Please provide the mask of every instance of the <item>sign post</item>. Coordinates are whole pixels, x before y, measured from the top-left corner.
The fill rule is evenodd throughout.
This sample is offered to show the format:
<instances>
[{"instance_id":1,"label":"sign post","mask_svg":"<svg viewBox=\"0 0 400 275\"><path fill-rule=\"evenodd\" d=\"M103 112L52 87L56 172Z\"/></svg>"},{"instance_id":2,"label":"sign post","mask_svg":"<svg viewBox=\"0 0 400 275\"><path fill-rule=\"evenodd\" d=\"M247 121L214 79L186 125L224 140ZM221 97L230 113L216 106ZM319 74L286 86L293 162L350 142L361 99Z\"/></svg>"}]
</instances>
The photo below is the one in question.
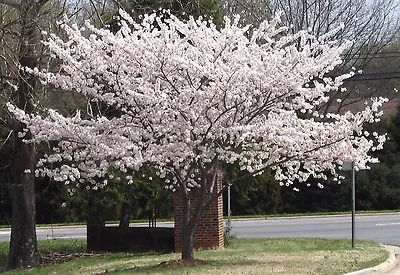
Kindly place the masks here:
<instances>
[{"instance_id":1,"label":"sign post","mask_svg":"<svg viewBox=\"0 0 400 275\"><path fill-rule=\"evenodd\" d=\"M352 171L352 248L356 247L355 246L355 187L356 189L355 182L355 176L354 161L350 162L344 162L343 165L343 170L348 171Z\"/></svg>"},{"instance_id":2,"label":"sign post","mask_svg":"<svg viewBox=\"0 0 400 275\"><path fill-rule=\"evenodd\" d=\"M230 230L231 224L231 184L228 184L228 199L227 206L228 222L228 227Z\"/></svg>"}]
</instances>

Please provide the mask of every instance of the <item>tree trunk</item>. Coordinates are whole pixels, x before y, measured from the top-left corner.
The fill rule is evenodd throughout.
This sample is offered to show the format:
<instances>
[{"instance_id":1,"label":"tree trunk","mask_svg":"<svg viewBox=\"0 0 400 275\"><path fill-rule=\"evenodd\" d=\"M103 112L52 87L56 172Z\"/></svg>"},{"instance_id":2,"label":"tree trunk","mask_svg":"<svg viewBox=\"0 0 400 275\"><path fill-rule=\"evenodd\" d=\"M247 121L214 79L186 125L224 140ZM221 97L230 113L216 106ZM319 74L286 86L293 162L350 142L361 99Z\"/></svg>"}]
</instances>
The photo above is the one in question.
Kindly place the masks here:
<instances>
[{"instance_id":1,"label":"tree trunk","mask_svg":"<svg viewBox=\"0 0 400 275\"><path fill-rule=\"evenodd\" d=\"M183 229L183 242L181 258L183 260L193 260L194 258L194 246L193 237L194 231L192 228L191 230L187 227L184 226Z\"/></svg>"},{"instance_id":2,"label":"tree trunk","mask_svg":"<svg viewBox=\"0 0 400 275\"><path fill-rule=\"evenodd\" d=\"M121 211L119 224L119 228L122 229L128 229L132 212L131 209L131 205L127 202L125 202L122 204Z\"/></svg>"},{"instance_id":3,"label":"tree trunk","mask_svg":"<svg viewBox=\"0 0 400 275\"><path fill-rule=\"evenodd\" d=\"M216 179L216 170L212 169L206 170L203 174L203 181L200 188L190 192L199 192L197 198L195 207L192 210L192 203L190 194L188 189L184 185L180 188L182 193L183 207L183 222L182 245L182 249L181 260L194 260L194 232L197 224L204 212L207 206L212 200L217 199L217 196L214 197L210 189L214 188L215 183Z\"/></svg>"},{"instance_id":4,"label":"tree trunk","mask_svg":"<svg viewBox=\"0 0 400 275\"><path fill-rule=\"evenodd\" d=\"M9 269L28 267L34 266L39 263L39 255L37 245L35 219L35 200L34 179L35 147L31 144L26 144L22 142L21 138L15 138L14 155L12 162L12 214L12 224L10 246L7 267ZM14 131L23 128L19 122L15 122Z\"/></svg>"},{"instance_id":5,"label":"tree trunk","mask_svg":"<svg viewBox=\"0 0 400 275\"><path fill-rule=\"evenodd\" d=\"M126 196L126 202L123 202L121 209L120 220L119 224L119 228L124 229L128 229L129 227L130 220L132 216L132 199L134 190L132 185L128 185L128 190Z\"/></svg>"},{"instance_id":6,"label":"tree trunk","mask_svg":"<svg viewBox=\"0 0 400 275\"><path fill-rule=\"evenodd\" d=\"M13 125L14 139L14 151L11 165L12 183L12 224L10 246L7 267L9 269L28 267L38 265L40 257L37 246L36 229L35 189L34 182L34 173L36 161L36 150L34 144L23 143L23 139L29 139L31 135L28 130L23 138L18 133L23 133L24 125L18 121L14 121ZM48 0L31 1L27 0L20 1L9 1L5 4L15 3L14 7L18 9L20 22L19 63L21 68L28 67L33 68L38 66L38 56L36 47L40 44L41 35L38 26L39 12L41 8ZM15 104L20 108L30 114L34 109L34 94L37 81L36 77L28 74L22 69L19 72L18 92Z\"/></svg>"},{"instance_id":7,"label":"tree trunk","mask_svg":"<svg viewBox=\"0 0 400 275\"><path fill-rule=\"evenodd\" d=\"M191 202L190 197L186 188L182 186L181 189L183 189L182 191L183 205L183 215L182 217L183 221L182 226L183 224L182 241L182 250L181 259L184 260L190 260L194 259L194 244L193 240L194 230L195 226L191 226L193 225L193 221L190 216L191 208Z\"/></svg>"}]
</instances>

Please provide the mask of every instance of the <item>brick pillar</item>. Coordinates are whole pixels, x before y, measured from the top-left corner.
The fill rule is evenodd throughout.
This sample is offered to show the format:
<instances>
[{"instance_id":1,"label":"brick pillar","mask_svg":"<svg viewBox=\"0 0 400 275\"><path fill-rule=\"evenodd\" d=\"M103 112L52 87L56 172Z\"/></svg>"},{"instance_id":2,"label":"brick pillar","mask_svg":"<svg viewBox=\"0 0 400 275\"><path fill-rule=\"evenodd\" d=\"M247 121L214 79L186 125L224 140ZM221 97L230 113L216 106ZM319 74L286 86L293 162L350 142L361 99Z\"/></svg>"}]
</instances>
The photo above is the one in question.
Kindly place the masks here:
<instances>
[{"instance_id":1,"label":"brick pillar","mask_svg":"<svg viewBox=\"0 0 400 275\"><path fill-rule=\"evenodd\" d=\"M220 248L224 247L223 209L223 200L221 195L216 199L207 208L197 224L194 233L194 248L196 249L203 248L201 249L212 248ZM175 233L175 252L181 252L182 248L182 232L183 228L182 224L183 204L181 194L178 189L174 197L174 211ZM190 191L191 201L191 205L194 209L199 195L198 189L195 188ZM218 180L217 188L214 188L214 192L217 193L222 189L222 182Z\"/></svg>"}]
</instances>

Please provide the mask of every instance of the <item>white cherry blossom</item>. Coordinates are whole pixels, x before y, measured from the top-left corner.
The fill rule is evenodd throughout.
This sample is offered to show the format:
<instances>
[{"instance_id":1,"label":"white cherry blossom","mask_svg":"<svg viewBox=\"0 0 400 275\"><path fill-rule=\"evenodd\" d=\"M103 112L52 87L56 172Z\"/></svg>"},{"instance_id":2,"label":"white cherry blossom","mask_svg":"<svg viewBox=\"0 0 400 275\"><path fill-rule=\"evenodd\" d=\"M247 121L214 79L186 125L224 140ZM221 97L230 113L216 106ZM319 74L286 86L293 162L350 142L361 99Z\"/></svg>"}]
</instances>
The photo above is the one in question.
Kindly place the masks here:
<instances>
[{"instance_id":1,"label":"white cherry blossom","mask_svg":"<svg viewBox=\"0 0 400 275\"><path fill-rule=\"evenodd\" d=\"M334 78L325 75L341 62L340 55L347 45L339 45L331 38L333 33L317 38L305 32L287 36L285 27L281 27L278 17L270 22L265 21L256 29L238 26L238 17L232 23L229 19L220 31L211 23L191 18L188 22L183 22L171 15L164 19L148 14L140 24L135 22L122 10L121 29L116 33L87 24L85 29L63 24L67 40L52 34L44 44L63 62L59 73L39 71L35 68L27 70L40 76L42 82L61 90L69 90L91 97L93 101L101 101L116 108L120 114L111 118L102 117L82 118L79 111L74 117L65 117L53 110L48 110L48 116L28 115L9 104L9 109L21 120L26 123L36 142L56 140L59 148L38 162L39 173L61 181L87 178L104 177L111 168L132 172L147 164L156 167L161 177L175 177L175 183L200 185L193 168L215 167L221 162L240 164L241 169L254 173L270 166L276 171L276 178L283 182L306 181L310 175L316 177L329 170L334 176L344 160L355 160L357 169L365 169L376 160L368 155L369 151L382 148L385 138L374 133L373 138L363 134L364 123L374 123L382 113L378 110L386 99L378 98L372 99L363 112L342 114L318 114L317 106L328 100L329 91L340 89L344 79L352 76L354 72ZM59 168L55 163L63 163Z\"/></svg>"},{"instance_id":2,"label":"white cherry blossom","mask_svg":"<svg viewBox=\"0 0 400 275\"><path fill-rule=\"evenodd\" d=\"M236 163L250 174L261 174L268 166L274 170L276 179L283 185L291 185L294 181L305 182L311 177L325 180L328 172L337 177L344 161L354 161L356 169L369 169L369 164L379 161L368 154L372 151L381 149L386 135L366 134L364 124L377 122L382 114L380 108L387 99L373 98L367 102L363 111L356 113L320 113L318 107L329 100L329 91L346 91L340 85L355 72L335 77L328 75L341 61L340 55L349 43L339 45L333 38L336 30L321 37L315 37L304 31L293 35L287 34L287 28L282 26L278 16L270 22L265 21L257 28L238 26L239 18L229 21L220 29L208 22L191 18L186 23L171 15L160 17L154 14L144 16L143 22L137 23L121 10L121 29L115 33L86 24L85 29L64 23L65 36L50 35L44 43L62 64L58 72L40 71L36 68L25 68L40 78L43 84L54 86L57 90L72 91L91 98L92 102L102 102L117 111L110 117L81 115L79 111L72 117L66 117L54 110L48 110L47 115L27 114L8 103L8 109L25 124L34 137L29 142L53 141L58 143L52 152L38 162L36 176L51 176L56 181L98 184L105 184L111 170L120 170L131 176L144 165L153 167L160 178L165 178L166 188L181 191L184 198L188 201L188 191L199 187L205 195L215 187L216 172L223 163ZM198 202L197 214L190 218L184 217L185 230L192 235L195 224L211 197Z\"/></svg>"}]
</instances>

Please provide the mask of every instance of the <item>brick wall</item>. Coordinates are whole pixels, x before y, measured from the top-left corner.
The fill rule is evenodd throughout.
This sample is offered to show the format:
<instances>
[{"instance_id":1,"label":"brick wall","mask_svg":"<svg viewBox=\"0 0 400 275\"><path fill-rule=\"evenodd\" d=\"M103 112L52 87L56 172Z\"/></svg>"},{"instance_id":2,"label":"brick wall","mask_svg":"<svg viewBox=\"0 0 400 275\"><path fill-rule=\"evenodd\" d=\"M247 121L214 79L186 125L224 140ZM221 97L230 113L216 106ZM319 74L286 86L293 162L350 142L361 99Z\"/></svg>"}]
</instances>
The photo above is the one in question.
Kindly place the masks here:
<instances>
[{"instance_id":1,"label":"brick wall","mask_svg":"<svg viewBox=\"0 0 400 275\"><path fill-rule=\"evenodd\" d=\"M224 231L223 224L223 203L222 196L219 196L217 200L215 200L210 204L197 224L194 234L194 249L205 248L222 248L224 245L224 240L223 235ZM175 252L181 252L182 248L182 233L183 225L182 227L183 204L181 194L178 189L174 197L174 209L175 231ZM191 200L191 205L193 208L196 204L199 192L195 188L190 192ZM219 181L218 188L214 188L214 192L219 192L222 185Z\"/></svg>"}]
</instances>

